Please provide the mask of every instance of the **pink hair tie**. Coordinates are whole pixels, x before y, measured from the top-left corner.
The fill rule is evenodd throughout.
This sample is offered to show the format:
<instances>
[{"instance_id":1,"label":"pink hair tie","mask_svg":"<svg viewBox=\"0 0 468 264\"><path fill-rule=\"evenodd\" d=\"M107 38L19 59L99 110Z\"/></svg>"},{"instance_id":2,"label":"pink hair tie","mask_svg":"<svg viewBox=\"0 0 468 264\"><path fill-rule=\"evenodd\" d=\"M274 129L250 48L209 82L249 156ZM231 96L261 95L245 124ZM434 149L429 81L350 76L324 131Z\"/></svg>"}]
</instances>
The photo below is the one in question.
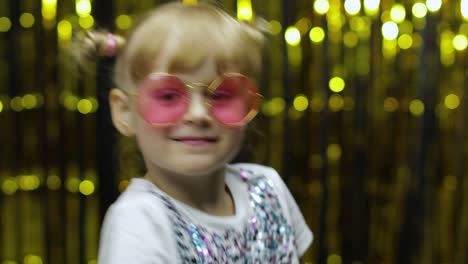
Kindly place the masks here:
<instances>
[{"instance_id":1,"label":"pink hair tie","mask_svg":"<svg viewBox=\"0 0 468 264\"><path fill-rule=\"evenodd\" d=\"M115 56L117 48L117 42L114 34L110 33L108 33L107 38L106 47L104 51L104 55L108 57L112 57Z\"/></svg>"}]
</instances>

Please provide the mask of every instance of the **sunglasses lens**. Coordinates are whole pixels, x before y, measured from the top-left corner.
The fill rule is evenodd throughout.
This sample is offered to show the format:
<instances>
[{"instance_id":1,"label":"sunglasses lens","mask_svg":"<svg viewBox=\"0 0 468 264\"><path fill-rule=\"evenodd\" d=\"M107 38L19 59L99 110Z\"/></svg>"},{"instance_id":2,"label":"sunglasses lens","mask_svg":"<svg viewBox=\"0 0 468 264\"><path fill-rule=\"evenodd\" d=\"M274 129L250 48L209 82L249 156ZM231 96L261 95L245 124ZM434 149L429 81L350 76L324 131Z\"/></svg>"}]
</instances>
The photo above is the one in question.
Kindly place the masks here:
<instances>
[{"instance_id":1,"label":"sunglasses lens","mask_svg":"<svg viewBox=\"0 0 468 264\"><path fill-rule=\"evenodd\" d=\"M137 102L137 106L141 116L149 123L157 125L162 125L175 123L178 120L185 114L188 104L187 94L184 83L172 76L152 76L149 78L144 80L139 86Z\"/></svg>"},{"instance_id":2,"label":"sunglasses lens","mask_svg":"<svg viewBox=\"0 0 468 264\"><path fill-rule=\"evenodd\" d=\"M213 116L222 123L232 126L243 125L249 121L256 113L258 109L258 91L253 81L244 76L238 75L240 76L231 76L224 78L213 92L211 99L211 111Z\"/></svg>"}]
</instances>

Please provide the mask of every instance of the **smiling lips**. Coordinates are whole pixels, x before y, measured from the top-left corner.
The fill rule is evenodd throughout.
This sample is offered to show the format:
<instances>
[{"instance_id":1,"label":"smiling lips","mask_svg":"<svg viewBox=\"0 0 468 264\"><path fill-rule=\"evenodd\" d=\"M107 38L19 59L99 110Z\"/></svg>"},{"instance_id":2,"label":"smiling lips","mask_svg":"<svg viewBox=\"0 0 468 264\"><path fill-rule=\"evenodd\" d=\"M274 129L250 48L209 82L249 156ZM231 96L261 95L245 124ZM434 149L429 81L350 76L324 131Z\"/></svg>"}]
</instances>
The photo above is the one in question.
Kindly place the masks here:
<instances>
[{"instance_id":1,"label":"smiling lips","mask_svg":"<svg viewBox=\"0 0 468 264\"><path fill-rule=\"evenodd\" d=\"M175 141L190 145L196 146L200 146L214 143L218 141L218 139L214 137L196 137L188 136L186 137L177 137L172 139L175 140Z\"/></svg>"}]
</instances>

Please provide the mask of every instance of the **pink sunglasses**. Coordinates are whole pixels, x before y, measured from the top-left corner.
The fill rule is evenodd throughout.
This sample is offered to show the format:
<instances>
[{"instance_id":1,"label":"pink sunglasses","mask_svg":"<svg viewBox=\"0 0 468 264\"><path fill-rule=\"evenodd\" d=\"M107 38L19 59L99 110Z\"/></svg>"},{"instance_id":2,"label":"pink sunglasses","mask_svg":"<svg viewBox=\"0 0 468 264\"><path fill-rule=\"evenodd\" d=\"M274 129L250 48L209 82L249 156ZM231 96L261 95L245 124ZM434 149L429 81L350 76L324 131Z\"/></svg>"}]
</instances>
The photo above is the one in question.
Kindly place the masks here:
<instances>
[{"instance_id":1,"label":"pink sunglasses","mask_svg":"<svg viewBox=\"0 0 468 264\"><path fill-rule=\"evenodd\" d=\"M188 90L198 86L206 87L206 103L212 116L221 123L227 126L235 127L244 125L253 119L258 112L259 100L260 96L257 88L253 81L241 74L237 73L226 73L216 79L208 85L197 83L187 84L175 76L164 73L152 73L140 83L137 90L136 97L136 105L139 113L143 119L154 126L166 126L175 125L184 115L187 111L190 103L190 95Z\"/></svg>"}]
</instances>

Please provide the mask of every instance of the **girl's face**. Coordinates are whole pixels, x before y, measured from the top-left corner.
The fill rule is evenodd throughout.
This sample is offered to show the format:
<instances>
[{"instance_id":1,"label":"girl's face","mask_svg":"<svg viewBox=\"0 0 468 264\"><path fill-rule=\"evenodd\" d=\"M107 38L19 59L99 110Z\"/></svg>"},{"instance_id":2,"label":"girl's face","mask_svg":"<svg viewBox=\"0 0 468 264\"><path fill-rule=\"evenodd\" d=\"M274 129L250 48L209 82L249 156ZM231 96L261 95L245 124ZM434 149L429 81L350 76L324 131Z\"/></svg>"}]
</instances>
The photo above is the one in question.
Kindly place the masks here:
<instances>
[{"instance_id":1,"label":"girl's face","mask_svg":"<svg viewBox=\"0 0 468 264\"><path fill-rule=\"evenodd\" d=\"M198 85L199 83L209 84L219 76L213 59L206 59L200 66L189 72L175 73L174 75L187 84L194 84L188 91L189 102L187 108L176 122L169 126L155 126L144 119L141 112L134 108L133 122L132 126L150 174L160 174L161 172L187 176L195 176L210 175L232 159L238 152L244 138L244 126L226 126L214 117L206 103L206 85ZM153 72L163 73L168 71L164 65L153 68ZM170 94L166 96L175 96Z\"/></svg>"}]
</instances>

